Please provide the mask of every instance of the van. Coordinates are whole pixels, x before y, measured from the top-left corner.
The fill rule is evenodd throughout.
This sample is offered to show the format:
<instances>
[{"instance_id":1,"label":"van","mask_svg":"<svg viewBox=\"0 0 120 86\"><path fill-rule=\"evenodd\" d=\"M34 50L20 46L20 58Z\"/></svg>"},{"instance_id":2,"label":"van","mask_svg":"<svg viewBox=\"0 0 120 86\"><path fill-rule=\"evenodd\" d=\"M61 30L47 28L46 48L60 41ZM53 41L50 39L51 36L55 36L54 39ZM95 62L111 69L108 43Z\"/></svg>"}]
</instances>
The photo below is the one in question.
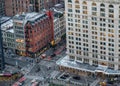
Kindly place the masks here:
<instances>
[{"instance_id":1,"label":"van","mask_svg":"<svg viewBox=\"0 0 120 86\"><path fill-rule=\"evenodd\" d=\"M33 83L37 80L35 79L34 79L30 82Z\"/></svg>"}]
</instances>

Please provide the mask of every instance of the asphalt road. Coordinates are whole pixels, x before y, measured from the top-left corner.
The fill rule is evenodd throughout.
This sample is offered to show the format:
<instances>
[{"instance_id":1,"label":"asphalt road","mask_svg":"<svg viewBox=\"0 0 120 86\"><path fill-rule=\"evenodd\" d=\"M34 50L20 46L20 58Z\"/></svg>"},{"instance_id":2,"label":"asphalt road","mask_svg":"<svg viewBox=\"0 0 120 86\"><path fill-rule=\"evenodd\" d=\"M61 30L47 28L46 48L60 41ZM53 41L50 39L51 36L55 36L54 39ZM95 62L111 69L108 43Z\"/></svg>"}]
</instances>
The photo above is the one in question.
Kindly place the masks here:
<instances>
[{"instance_id":1,"label":"asphalt road","mask_svg":"<svg viewBox=\"0 0 120 86\"><path fill-rule=\"evenodd\" d=\"M15 66L19 66L21 68L31 63L29 62L24 61L11 58L5 58L5 63L11 65Z\"/></svg>"}]
</instances>

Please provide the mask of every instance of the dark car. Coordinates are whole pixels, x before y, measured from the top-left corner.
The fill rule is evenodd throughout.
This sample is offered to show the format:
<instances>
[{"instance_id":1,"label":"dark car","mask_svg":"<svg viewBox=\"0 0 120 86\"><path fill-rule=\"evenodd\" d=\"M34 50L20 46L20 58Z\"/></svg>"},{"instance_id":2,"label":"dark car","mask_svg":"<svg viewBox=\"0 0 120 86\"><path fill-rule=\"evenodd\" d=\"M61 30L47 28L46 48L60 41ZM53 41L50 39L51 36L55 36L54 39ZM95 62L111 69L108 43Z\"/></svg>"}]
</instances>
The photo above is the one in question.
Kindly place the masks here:
<instances>
[{"instance_id":1,"label":"dark car","mask_svg":"<svg viewBox=\"0 0 120 86\"><path fill-rule=\"evenodd\" d=\"M73 79L78 80L80 80L80 77L78 76L73 76Z\"/></svg>"},{"instance_id":2,"label":"dark car","mask_svg":"<svg viewBox=\"0 0 120 86\"><path fill-rule=\"evenodd\" d=\"M57 54L52 54L51 57L55 57L56 55Z\"/></svg>"},{"instance_id":3,"label":"dark car","mask_svg":"<svg viewBox=\"0 0 120 86\"><path fill-rule=\"evenodd\" d=\"M66 79L67 78L63 76L59 77L62 79Z\"/></svg>"}]
</instances>

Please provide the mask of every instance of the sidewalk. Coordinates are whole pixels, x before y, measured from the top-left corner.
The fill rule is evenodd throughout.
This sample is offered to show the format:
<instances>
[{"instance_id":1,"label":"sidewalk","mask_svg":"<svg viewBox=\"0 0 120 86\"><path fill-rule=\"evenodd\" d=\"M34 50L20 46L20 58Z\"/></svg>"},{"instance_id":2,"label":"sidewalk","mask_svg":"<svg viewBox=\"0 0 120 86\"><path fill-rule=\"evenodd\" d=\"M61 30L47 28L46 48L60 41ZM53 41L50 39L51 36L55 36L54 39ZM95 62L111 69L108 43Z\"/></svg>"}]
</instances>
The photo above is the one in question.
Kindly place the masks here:
<instances>
[{"instance_id":1,"label":"sidewalk","mask_svg":"<svg viewBox=\"0 0 120 86\"><path fill-rule=\"evenodd\" d=\"M101 82L100 81L99 77L98 79L94 81L94 82L89 85L91 86L95 86L99 83L97 82Z\"/></svg>"}]
</instances>

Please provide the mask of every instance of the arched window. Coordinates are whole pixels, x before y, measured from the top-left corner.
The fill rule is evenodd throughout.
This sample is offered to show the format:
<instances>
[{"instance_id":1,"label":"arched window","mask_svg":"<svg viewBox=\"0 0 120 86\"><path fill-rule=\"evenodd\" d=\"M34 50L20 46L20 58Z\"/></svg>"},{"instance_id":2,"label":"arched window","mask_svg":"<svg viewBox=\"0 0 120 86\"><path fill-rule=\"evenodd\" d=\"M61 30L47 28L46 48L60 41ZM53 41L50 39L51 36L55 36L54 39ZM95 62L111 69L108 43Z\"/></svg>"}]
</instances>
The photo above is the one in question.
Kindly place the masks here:
<instances>
[{"instance_id":1,"label":"arched window","mask_svg":"<svg viewBox=\"0 0 120 86\"><path fill-rule=\"evenodd\" d=\"M105 5L103 3L99 6L104 7L105 7Z\"/></svg>"},{"instance_id":2,"label":"arched window","mask_svg":"<svg viewBox=\"0 0 120 86\"><path fill-rule=\"evenodd\" d=\"M114 8L114 6L113 5L109 5L109 8Z\"/></svg>"},{"instance_id":3,"label":"arched window","mask_svg":"<svg viewBox=\"0 0 120 86\"><path fill-rule=\"evenodd\" d=\"M114 13L114 8L113 10L114 6L113 5L109 5L109 13Z\"/></svg>"},{"instance_id":4,"label":"arched window","mask_svg":"<svg viewBox=\"0 0 120 86\"><path fill-rule=\"evenodd\" d=\"M92 6L96 6L96 2L95 4L93 1Z\"/></svg>"},{"instance_id":5,"label":"arched window","mask_svg":"<svg viewBox=\"0 0 120 86\"><path fill-rule=\"evenodd\" d=\"M85 1L84 0L83 5L87 5L87 2Z\"/></svg>"},{"instance_id":6,"label":"arched window","mask_svg":"<svg viewBox=\"0 0 120 86\"><path fill-rule=\"evenodd\" d=\"M72 0L68 0L68 2L72 2Z\"/></svg>"},{"instance_id":7,"label":"arched window","mask_svg":"<svg viewBox=\"0 0 120 86\"><path fill-rule=\"evenodd\" d=\"M79 0L75 0L75 3L79 3Z\"/></svg>"}]
</instances>

